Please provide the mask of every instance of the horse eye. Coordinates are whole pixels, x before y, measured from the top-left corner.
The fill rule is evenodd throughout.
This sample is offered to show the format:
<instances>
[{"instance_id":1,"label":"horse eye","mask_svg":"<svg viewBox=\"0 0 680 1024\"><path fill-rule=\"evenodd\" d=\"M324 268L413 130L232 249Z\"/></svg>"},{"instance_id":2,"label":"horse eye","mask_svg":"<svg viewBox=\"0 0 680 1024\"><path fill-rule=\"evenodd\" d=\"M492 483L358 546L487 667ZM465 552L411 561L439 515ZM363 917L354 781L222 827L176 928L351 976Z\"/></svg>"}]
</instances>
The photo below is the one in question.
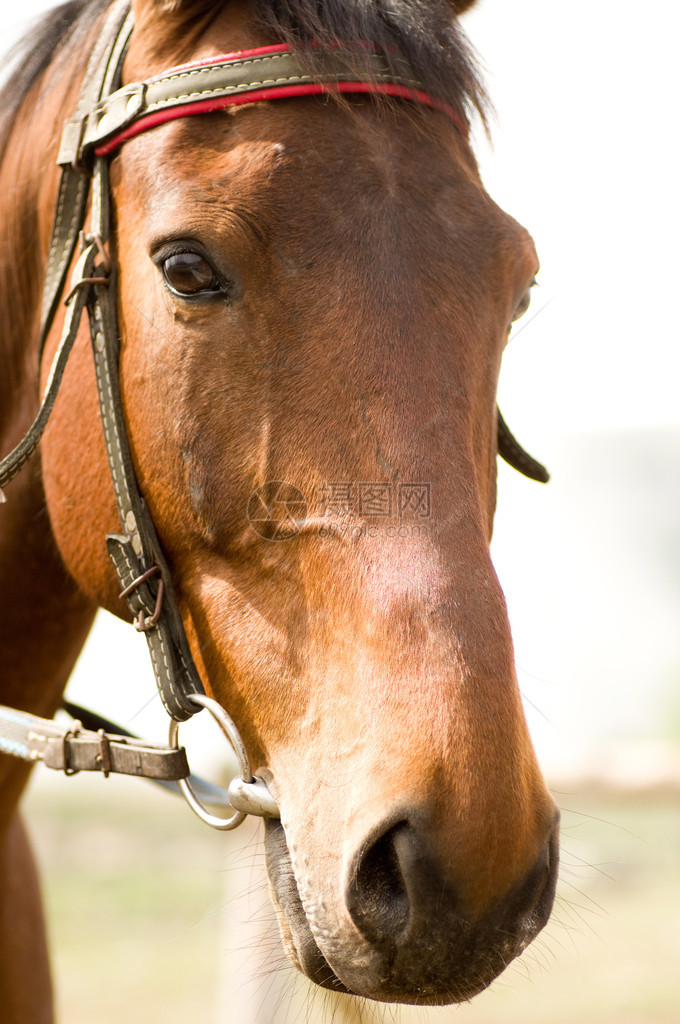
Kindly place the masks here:
<instances>
[{"instance_id":1,"label":"horse eye","mask_svg":"<svg viewBox=\"0 0 680 1024\"><path fill-rule=\"evenodd\" d=\"M216 293L221 291L221 286L211 265L203 256L194 252L184 252L170 256L163 260L161 267L164 278L171 291L182 297L192 297L208 293Z\"/></svg>"},{"instance_id":2,"label":"horse eye","mask_svg":"<svg viewBox=\"0 0 680 1024\"><path fill-rule=\"evenodd\" d=\"M516 308L512 318L513 323L521 318L527 311L530 305L531 297L528 290Z\"/></svg>"}]
</instances>

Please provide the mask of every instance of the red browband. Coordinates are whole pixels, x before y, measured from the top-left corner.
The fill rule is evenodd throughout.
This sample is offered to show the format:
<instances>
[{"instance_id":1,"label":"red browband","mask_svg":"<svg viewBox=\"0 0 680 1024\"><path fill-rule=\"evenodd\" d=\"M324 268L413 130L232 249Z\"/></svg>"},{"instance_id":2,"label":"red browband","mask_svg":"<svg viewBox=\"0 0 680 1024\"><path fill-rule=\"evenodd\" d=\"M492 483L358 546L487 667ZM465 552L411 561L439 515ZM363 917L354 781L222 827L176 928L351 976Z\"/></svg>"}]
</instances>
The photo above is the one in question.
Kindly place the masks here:
<instances>
[{"instance_id":1,"label":"red browband","mask_svg":"<svg viewBox=\"0 0 680 1024\"><path fill-rule=\"evenodd\" d=\"M188 93L186 101L144 114L114 135L98 145L94 150L97 156L108 156L126 141L149 129L179 118L216 111L227 107L285 98L337 93L374 94L387 95L412 101L440 111L447 115L464 137L468 136L469 126L460 113L449 105L437 100L421 89L414 86L387 81L351 79L346 80L318 81L311 80L294 83L269 84L228 95L204 96L207 90L194 96ZM176 67L145 83L145 87L152 87L159 82L190 76L193 72L234 62L256 62L260 58L288 52L288 48L284 43L215 56Z\"/></svg>"}]
</instances>

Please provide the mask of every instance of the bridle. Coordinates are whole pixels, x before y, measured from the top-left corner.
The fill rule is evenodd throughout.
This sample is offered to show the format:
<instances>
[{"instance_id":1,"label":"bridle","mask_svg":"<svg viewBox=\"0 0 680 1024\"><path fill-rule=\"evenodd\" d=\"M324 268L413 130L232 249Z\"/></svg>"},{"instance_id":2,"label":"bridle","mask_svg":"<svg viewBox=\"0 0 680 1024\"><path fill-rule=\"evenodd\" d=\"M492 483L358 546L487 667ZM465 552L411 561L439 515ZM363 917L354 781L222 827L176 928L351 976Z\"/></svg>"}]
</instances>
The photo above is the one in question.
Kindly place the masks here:
<instances>
[{"instance_id":1,"label":"bridle","mask_svg":"<svg viewBox=\"0 0 680 1024\"><path fill-rule=\"evenodd\" d=\"M222 707L206 695L189 649L174 593L171 575L154 525L136 480L128 443L120 393L116 271L107 253L110 224L109 158L131 137L168 121L246 103L331 92L388 94L442 110L465 135L468 127L460 113L428 96L404 64L395 71L378 52L367 48L362 57L366 74L352 75L339 47L337 51L310 50L314 73L285 45L269 46L187 64L140 83L120 87L122 65L134 24L126 0L119 0L112 7L88 63L76 111L65 124L58 158L61 174L44 287L40 339L41 355L65 289L66 277L80 239L81 247L66 298L67 313L37 418L20 444L0 464L0 489L19 472L37 446L49 418L84 309L88 313L102 425L122 532L107 535L107 548L137 628L146 637L161 700L172 721L170 750L176 751L177 725L207 706L229 738L240 762L241 776L230 785L229 798L236 812L228 819L213 819L195 798L194 810L216 828L233 828L249 813L277 818L278 809L263 780L253 779L246 751L235 725ZM103 741L100 734L69 731L66 739L49 734L54 724L7 708L5 735L0 727L0 750L66 770L126 771L130 743L119 736ZM536 479L547 479L547 473L515 441L499 415L499 453L517 468ZM175 763L172 777L178 779L191 803L193 794L186 781L188 766ZM82 233L90 200L90 231Z\"/></svg>"}]
</instances>

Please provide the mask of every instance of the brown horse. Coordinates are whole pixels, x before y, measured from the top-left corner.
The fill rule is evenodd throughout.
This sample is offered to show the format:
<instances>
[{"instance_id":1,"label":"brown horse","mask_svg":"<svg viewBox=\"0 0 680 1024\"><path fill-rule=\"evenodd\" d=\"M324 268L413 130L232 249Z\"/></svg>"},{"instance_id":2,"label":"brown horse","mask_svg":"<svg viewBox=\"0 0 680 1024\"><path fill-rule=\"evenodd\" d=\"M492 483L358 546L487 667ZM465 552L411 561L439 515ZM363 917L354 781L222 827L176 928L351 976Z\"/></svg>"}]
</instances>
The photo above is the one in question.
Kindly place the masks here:
<instances>
[{"instance_id":1,"label":"brown horse","mask_svg":"<svg viewBox=\"0 0 680 1024\"><path fill-rule=\"evenodd\" d=\"M160 124L125 142L111 159L124 410L134 467L168 562L190 648L205 687L235 718L255 767L275 795L281 815L266 828L267 864L284 943L293 964L320 985L374 999L432 1005L465 1000L485 987L530 942L549 917L557 869L557 814L535 761L521 705L505 603L488 554L495 503L496 384L510 323L524 310L538 263L530 236L485 194L461 121L483 99L456 17L470 3L460 0L374 2L291 0L132 0L135 21L122 81L144 81L175 65L272 43L332 48L341 39L369 44L350 48L358 65L374 49L404 58L440 110L395 97L322 95L256 102ZM99 606L129 619L103 540L119 527L106 458L86 328L78 336L41 450L9 485L0 512L2 702L50 717ZM55 160L63 121L73 113L86 63L106 12L103 0L76 0L48 18L30 39L30 54L4 94L0 191L2 229L0 439L3 455L23 436L37 411L39 305L58 180ZM37 883L16 809L29 769L0 758L0 1002L3 1024L51 1021L49 978ZM62 308L41 360L43 388L65 314Z\"/></svg>"}]
</instances>

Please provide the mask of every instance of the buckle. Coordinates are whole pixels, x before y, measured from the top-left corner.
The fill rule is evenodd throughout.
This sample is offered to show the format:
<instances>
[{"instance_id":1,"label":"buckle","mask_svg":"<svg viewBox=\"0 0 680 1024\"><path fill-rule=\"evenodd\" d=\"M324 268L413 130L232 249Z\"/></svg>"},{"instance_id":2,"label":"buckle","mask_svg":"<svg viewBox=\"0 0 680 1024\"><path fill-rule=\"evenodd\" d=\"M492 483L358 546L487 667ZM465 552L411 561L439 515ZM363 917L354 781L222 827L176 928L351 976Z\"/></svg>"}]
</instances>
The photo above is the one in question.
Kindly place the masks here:
<instances>
[{"instance_id":1,"label":"buckle","mask_svg":"<svg viewBox=\"0 0 680 1024\"><path fill-rule=\"evenodd\" d=\"M72 738L76 738L82 730L82 725L80 721L76 719L70 729L64 733L61 743L62 753L62 770L66 776L72 776L78 773L79 769L71 767L71 755L70 742Z\"/></svg>"},{"instance_id":2,"label":"buckle","mask_svg":"<svg viewBox=\"0 0 680 1024\"><path fill-rule=\"evenodd\" d=\"M89 160L94 149L103 142L129 126L142 112L145 106L146 83L142 82L125 86L103 99L84 116L68 119L64 124L57 163L61 166L69 166L81 173L89 173Z\"/></svg>"},{"instance_id":3,"label":"buckle","mask_svg":"<svg viewBox=\"0 0 680 1024\"><path fill-rule=\"evenodd\" d=\"M65 168L69 167L80 173L89 173L88 169L80 160L86 117L67 119L63 128L57 160L58 165Z\"/></svg>"},{"instance_id":4,"label":"buckle","mask_svg":"<svg viewBox=\"0 0 680 1024\"><path fill-rule=\"evenodd\" d=\"M120 598L126 598L152 577L158 574L159 578L155 602L154 612L147 619L143 609L139 610L134 620L135 629L139 632L149 632L157 623L161 614L165 589L161 571L158 565L154 565L131 582L119 595Z\"/></svg>"}]
</instances>

